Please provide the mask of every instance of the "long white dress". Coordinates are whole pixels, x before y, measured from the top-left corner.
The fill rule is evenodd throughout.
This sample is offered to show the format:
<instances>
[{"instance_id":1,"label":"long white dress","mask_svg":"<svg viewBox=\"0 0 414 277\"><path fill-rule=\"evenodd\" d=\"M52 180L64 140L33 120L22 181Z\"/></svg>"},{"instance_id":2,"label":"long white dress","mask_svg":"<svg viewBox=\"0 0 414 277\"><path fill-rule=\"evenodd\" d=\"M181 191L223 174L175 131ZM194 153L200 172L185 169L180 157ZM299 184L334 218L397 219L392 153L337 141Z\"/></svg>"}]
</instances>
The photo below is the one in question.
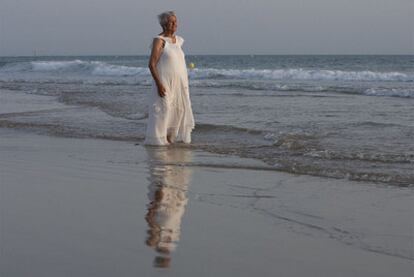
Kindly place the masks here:
<instances>
[{"instance_id":1,"label":"long white dress","mask_svg":"<svg viewBox=\"0 0 414 277\"><path fill-rule=\"evenodd\" d=\"M188 74L184 54L181 47L184 41L183 38L177 35L175 44L171 38L160 36L156 37L166 41L157 65L157 69L162 83L166 90L166 95L160 98L154 79L152 85L152 90L149 101L148 117L146 133L144 144L151 145L168 145L167 134L171 135L171 141L180 141L187 143L191 143L191 133L195 126L189 92Z\"/></svg>"}]
</instances>

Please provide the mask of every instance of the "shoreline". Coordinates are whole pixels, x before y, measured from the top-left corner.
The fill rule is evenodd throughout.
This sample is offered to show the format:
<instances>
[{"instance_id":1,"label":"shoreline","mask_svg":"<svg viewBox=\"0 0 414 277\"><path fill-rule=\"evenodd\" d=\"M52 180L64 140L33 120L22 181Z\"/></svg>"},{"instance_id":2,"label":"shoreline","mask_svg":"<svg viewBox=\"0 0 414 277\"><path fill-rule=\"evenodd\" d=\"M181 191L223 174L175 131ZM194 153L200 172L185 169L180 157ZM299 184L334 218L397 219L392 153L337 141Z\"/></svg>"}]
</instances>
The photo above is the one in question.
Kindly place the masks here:
<instances>
[{"instance_id":1,"label":"shoreline","mask_svg":"<svg viewBox=\"0 0 414 277\"><path fill-rule=\"evenodd\" d=\"M37 276L67 275L132 276L158 276L167 272L179 276L228 276L232 274L249 277L253 274L293 276L406 276L412 271L414 258L412 212L414 193L413 188L399 188L385 185L291 174L257 169L262 163L256 160L239 158L180 147L160 148L145 147L128 142L93 139L66 138L35 134L25 131L0 128L1 202L1 273L8 277L28 275ZM172 195L171 201L157 198L157 195ZM156 231L160 226L169 231L165 234Z\"/></svg>"},{"instance_id":2,"label":"shoreline","mask_svg":"<svg viewBox=\"0 0 414 277\"><path fill-rule=\"evenodd\" d=\"M405 144L409 136L410 129L393 123L380 125L388 129L387 138L381 148L370 147L369 141L352 139L354 133L361 138L370 135L381 136L382 132L375 121L363 121L355 128L348 127L347 138L343 140L338 134L345 131L314 126L315 131L307 131L307 127L300 128L282 127L267 128L241 127L236 124L227 125L231 118L217 120L214 124L201 117L193 134L193 144L187 147L212 153L229 155L236 159L253 158L262 162L260 168L301 175L327 177L340 180L345 179L356 181L388 184L403 187L414 187L412 171L413 156L410 143ZM106 88L104 92L88 92L88 87L79 91L74 86L65 94L42 92L28 93L4 89L0 91L0 109L2 113L0 117L0 128L5 127L32 131L36 133L63 137L100 139L141 143L144 138L146 123L144 101L137 102L136 106L128 104L129 108L138 110L129 114L116 114L107 109L108 105L102 102L100 94L113 93L113 87ZM397 144L399 149L393 149L390 142L398 138L398 132L404 132L404 138ZM289 116L290 110L282 115L283 120L294 120L295 115ZM387 99L383 104L388 105L389 100L397 106L401 102L394 99ZM119 97L124 101L130 97L136 97L140 94L131 93L131 95ZM287 106L296 104L289 97L282 100L287 102ZM371 97L366 96L361 101L369 105ZM365 136L360 135L368 128L374 129ZM348 106L353 102L352 97L346 96ZM209 97L202 92L198 97L207 99ZM97 98L97 102L89 103L89 98ZM37 88L35 90L48 90L53 88ZM378 138L374 145L378 144L383 140ZM264 103L255 105L264 106L269 105ZM402 145L407 145L405 153ZM336 98L328 100L337 102ZM273 109L269 106L265 109Z\"/></svg>"}]
</instances>

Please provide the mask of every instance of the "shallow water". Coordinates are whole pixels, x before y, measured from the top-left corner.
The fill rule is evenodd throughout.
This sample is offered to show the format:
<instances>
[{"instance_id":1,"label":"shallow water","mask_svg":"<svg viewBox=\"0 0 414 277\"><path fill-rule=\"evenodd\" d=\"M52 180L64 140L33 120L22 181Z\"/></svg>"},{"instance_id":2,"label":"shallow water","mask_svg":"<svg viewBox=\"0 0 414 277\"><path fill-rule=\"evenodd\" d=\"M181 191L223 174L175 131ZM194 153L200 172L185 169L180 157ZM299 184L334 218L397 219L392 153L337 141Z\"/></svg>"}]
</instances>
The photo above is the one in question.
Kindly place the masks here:
<instances>
[{"instance_id":1,"label":"shallow water","mask_svg":"<svg viewBox=\"0 0 414 277\"><path fill-rule=\"evenodd\" d=\"M187 62L194 62L197 68L189 71L191 96L197 125L193 137L192 147L214 152L258 159L265 162L273 169L293 173L378 182L405 186L414 184L414 56L187 56ZM129 57L64 57L0 58L0 85L2 101L10 100L6 107L26 105L24 109L0 108L0 126L12 128L27 128L41 132L47 132L63 136L88 137L131 141L140 143L144 137L147 114L147 96L150 92L151 79L146 66L148 56ZM37 103L42 99L48 99L42 108Z\"/></svg>"},{"instance_id":2,"label":"shallow water","mask_svg":"<svg viewBox=\"0 0 414 277\"><path fill-rule=\"evenodd\" d=\"M1 205L1 243L0 276L7 276L175 276L251 276L255 274L262 276L410 276L414 255L412 245L412 207L414 191L410 188L287 174L260 169L263 162L179 147L140 147L128 142L87 139L57 138L13 130L0 129Z\"/></svg>"}]
</instances>

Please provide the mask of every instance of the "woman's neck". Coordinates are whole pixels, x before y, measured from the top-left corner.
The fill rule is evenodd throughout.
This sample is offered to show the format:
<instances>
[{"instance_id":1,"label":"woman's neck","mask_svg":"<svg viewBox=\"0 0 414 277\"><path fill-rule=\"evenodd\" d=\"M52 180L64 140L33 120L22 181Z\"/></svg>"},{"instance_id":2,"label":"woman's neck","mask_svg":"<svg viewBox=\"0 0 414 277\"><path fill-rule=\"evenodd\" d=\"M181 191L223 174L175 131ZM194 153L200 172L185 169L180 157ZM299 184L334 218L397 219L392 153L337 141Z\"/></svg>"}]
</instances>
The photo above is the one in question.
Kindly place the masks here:
<instances>
[{"instance_id":1,"label":"woman's neck","mask_svg":"<svg viewBox=\"0 0 414 277\"><path fill-rule=\"evenodd\" d=\"M174 37L174 33L172 32L164 31L162 34L163 36L173 38Z\"/></svg>"}]
</instances>

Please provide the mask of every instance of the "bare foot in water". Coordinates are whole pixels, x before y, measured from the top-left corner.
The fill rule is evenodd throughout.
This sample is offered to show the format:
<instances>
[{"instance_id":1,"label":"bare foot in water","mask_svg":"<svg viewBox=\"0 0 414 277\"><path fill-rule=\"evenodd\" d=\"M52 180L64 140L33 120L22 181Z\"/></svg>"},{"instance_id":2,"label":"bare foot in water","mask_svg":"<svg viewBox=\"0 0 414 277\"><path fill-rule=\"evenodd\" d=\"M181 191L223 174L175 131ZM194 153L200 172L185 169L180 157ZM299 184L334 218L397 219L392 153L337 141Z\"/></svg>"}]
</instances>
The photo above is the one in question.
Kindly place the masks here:
<instances>
[{"instance_id":1,"label":"bare foot in water","mask_svg":"<svg viewBox=\"0 0 414 277\"><path fill-rule=\"evenodd\" d=\"M172 144L171 137L171 135L167 135L167 140L169 144Z\"/></svg>"}]
</instances>

